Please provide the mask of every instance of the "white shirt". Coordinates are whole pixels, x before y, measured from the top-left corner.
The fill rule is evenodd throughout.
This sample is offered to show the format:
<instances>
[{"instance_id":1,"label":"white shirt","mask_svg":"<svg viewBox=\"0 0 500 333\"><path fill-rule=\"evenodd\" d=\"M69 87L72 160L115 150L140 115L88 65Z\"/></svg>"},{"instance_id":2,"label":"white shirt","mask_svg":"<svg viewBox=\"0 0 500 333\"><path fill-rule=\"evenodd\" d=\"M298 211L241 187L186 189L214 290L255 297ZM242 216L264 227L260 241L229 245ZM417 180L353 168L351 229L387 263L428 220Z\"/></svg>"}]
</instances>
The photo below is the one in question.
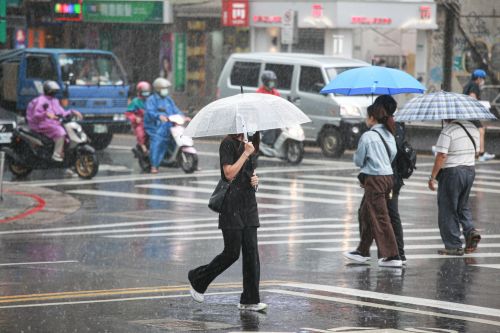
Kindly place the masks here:
<instances>
[{"instance_id":1,"label":"white shirt","mask_svg":"<svg viewBox=\"0 0 500 333\"><path fill-rule=\"evenodd\" d=\"M479 131L474 124L468 121L464 120L459 121L454 120L446 125L441 132L436 145L436 151L442 153L447 154L447 158L443 167L444 168L448 168L460 166L475 166L475 150L479 152L480 143L479 136ZM472 141L462 127L456 123L459 122L464 126L475 141L476 150L474 148Z\"/></svg>"}]
</instances>

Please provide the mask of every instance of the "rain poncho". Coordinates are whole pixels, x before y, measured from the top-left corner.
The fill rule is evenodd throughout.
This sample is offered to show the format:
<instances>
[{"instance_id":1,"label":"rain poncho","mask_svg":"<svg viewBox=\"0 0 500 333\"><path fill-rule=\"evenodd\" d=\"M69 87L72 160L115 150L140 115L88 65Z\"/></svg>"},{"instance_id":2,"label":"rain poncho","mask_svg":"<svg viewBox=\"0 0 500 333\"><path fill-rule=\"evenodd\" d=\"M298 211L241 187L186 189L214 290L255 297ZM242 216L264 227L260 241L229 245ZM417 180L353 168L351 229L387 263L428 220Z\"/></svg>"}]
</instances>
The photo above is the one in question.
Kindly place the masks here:
<instances>
[{"instance_id":1,"label":"rain poncho","mask_svg":"<svg viewBox=\"0 0 500 333\"><path fill-rule=\"evenodd\" d=\"M184 115L177 107L174 102L169 96L165 97L162 97L155 93L146 100L146 112L144 120L144 127L150 139L150 158L152 167L158 168L167 150L170 137L170 129L173 123L167 122L162 122L159 117L163 115L168 117L174 115Z\"/></svg>"},{"instance_id":2,"label":"rain poncho","mask_svg":"<svg viewBox=\"0 0 500 333\"><path fill-rule=\"evenodd\" d=\"M131 124L131 126L136 136L137 141L140 145L144 145L146 142L146 138L144 130L144 122L145 104L143 98L137 97L132 100L127 109L127 112L125 113ZM138 123L137 119L141 120Z\"/></svg>"},{"instance_id":3,"label":"rain poncho","mask_svg":"<svg viewBox=\"0 0 500 333\"><path fill-rule=\"evenodd\" d=\"M27 108L27 113L26 115L29 128L35 132L42 134L53 140L66 136L66 131L58 120L48 118L47 114L51 113L55 115L66 117L67 115L71 114L71 110L64 110L60 104L58 98L45 95L41 95L30 102Z\"/></svg>"}]
</instances>

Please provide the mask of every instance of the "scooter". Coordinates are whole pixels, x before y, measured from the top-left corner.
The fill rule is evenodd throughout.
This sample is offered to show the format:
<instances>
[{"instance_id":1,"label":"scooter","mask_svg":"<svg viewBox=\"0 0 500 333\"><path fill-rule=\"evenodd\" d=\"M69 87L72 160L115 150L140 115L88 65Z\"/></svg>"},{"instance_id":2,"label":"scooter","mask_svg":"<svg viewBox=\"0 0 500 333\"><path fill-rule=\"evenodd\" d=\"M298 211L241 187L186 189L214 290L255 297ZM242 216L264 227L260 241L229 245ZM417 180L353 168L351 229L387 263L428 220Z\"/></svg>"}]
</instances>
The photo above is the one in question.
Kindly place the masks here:
<instances>
[{"instance_id":1,"label":"scooter","mask_svg":"<svg viewBox=\"0 0 500 333\"><path fill-rule=\"evenodd\" d=\"M173 122L173 126L170 129L170 133L173 139L170 143L164 158L161 164L162 166L171 167L179 167L186 173L193 173L198 167L198 156L192 138L183 135L184 131L184 125L186 121L185 117L181 115L173 115L169 117L169 122ZM134 157L138 159L139 165L144 172L149 172L151 167L149 156L145 154L139 145L138 145L132 149Z\"/></svg>"},{"instance_id":2,"label":"scooter","mask_svg":"<svg viewBox=\"0 0 500 333\"><path fill-rule=\"evenodd\" d=\"M272 147L261 141L259 147L260 154L269 157L276 157L287 161L292 164L298 164L302 161L304 154L304 145L305 135L302 127L300 125L282 129L280 134Z\"/></svg>"},{"instance_id":3,"label":"scooter","mask_svg":"<svg viewBox=\"0 0 500 333\"><path fill-rule=\"evenodd\" d=\"M80 126L75 120L73 116L60 117L59 120L66 131L69 142L65 142L64 157L62 162L54 161L52 157L54 146L54 141L43 135L32 131L24 127L19 127L15 129L12 135L11 142L8 146L2 148L6 155L6 159L11 172L18 177L24 177L31 173L32 170L37 169L70 168L74 168L79 177L86 179L91 179L98 173L99 164L95 149L90 146L88 138Z\"/></svg>"}]
</instances>

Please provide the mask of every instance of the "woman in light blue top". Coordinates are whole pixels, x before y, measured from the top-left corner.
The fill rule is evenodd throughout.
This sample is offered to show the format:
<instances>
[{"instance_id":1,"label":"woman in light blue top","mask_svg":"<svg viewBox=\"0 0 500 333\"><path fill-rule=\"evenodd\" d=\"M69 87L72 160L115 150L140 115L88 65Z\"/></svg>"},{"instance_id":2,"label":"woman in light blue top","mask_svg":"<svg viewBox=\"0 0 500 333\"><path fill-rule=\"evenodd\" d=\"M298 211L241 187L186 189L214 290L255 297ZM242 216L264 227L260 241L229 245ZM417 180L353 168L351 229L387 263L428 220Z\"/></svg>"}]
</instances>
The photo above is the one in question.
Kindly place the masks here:
<instances>
[{"instance_id":1,"label":"woman in light blue top","mask_svg":"<svg viewBox=\"0 0 500 333\"><path fill-rule=\"evenodd\" d=\"M359 209L360 229L360 243L355 251L344 253L345 257L359 263L366 263L370 258L370 247L374 239L377 245L379 256L379 266L392 267L402 267L402 262L399 256L397 245L390 219L387 206L393 186L393 173L391 165L397 153L396 143L393 135L395 131L395 123L393 117L388 115L385 109L379 105L370 105L368 109L366 124L370 129L361 136L358 146L353 158L356 166L360 167L360 182L365 192Z\"/></svg>"}]
</instances>

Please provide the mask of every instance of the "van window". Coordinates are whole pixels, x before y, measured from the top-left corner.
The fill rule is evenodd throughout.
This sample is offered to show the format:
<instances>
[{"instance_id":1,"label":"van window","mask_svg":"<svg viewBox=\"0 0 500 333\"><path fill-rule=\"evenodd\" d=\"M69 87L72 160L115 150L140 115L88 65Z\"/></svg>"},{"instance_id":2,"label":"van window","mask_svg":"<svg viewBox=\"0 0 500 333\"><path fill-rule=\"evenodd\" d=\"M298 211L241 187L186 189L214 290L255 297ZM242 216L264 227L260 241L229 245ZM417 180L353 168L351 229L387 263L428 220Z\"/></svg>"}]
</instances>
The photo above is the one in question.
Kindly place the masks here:
<instances>
[{"instance_id":1,"label":"van window","mask_svg":"<svg viewBox=\"0 0 500 333\"><path fill-rule=\"evenodd\" d=\"M331 67L325 69L327 74L327 76L330 81L332 80L338 75L345 71L357 68L360 68L358 67Z\"/></svg>"},{"instance_id":2,"label":"van window","mask_svg":"<svg viewBox=\"0 0 500 333\"><path fill-rule=\"evenodd\" d=\"M299 90L304 92L315 93L319 93L322 88L323 88L325 84L322 73L321 68L317 67L301 66L300 76L299 83Z\"/></svg>"},{"instance_id":3,"label":"van window","mask_svg":"<svg viewBox=\"0 0 500 333\"><path fill-rule=\"evenodd\" d=\"M293 65L273 64L269 63L265 65L265 70L269 70L273 71L276 75L277 77L277 81L276 88L279 89L287 90L291 90L291 86L293 73Z\"/></svg>"},{"instance_id":4,"label":"van window","mask_svg":"<svg viewBox=\"0 0 500 333\"><path fill-rule=\"evenodd\" d=\"M27 79L36 79L44 81L47 80L53 80L57 81L57 75L56 70L51 60L50 56L42 55L28 55L26 59L27 63L26 74Z\"/></svg>"},{"instance_id":5,"label":"van window","mask_svg":"<svg viewBox=\"0 0 500 333\"><path fill-rule=\"evenodd\" d=\"M259 75L261 64L254 62L235 62L231 72L230 79L231 85L240 86L254 87L258 87L259 79Z\"/></svg>"}]
</instances>

